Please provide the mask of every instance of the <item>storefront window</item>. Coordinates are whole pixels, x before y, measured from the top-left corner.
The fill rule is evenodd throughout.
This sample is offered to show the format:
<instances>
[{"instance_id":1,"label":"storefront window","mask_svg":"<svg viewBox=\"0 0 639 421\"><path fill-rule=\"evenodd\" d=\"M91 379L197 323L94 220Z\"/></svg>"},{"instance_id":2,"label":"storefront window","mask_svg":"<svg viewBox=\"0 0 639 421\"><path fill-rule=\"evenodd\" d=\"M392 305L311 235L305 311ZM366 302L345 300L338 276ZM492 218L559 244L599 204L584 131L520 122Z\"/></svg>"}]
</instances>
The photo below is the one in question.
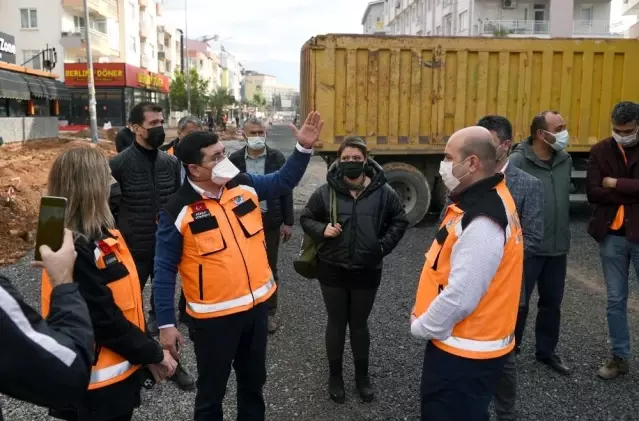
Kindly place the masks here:
<instances>
[{"instance_id":1,"label":"storefront window","mask_svg":"<svg viewBox=\"0 0 639 421\"><path fill-rule=\"evenodd\" d=\"M96 89L96 108L97 124L101 127L109 120L113 126L123 126L125 119L123 114L124 97L123 90L106 90ZM72 106L73 124L81 124L86 125L90 124L90 117L88 105L88 92L72 92Z\"/></svg>"},{"instance_id":2,"label":"storefront window","mask_svg":"<svg viewBox=\"0 0 639 421\"><path fill-rule=\"evenodd\" d=\"M7 111L6 115L10 117L23 117L27 116L28 106L28 101L22 100L4 99L6 105L5 108Z\"/></svg>"},{"instance_id":3,"label":"storefront window","mask_svg":"<svg viewBox=\"0 0 639 421\"><path fill-rule=\"evenodd\" d=\"M50 116L50 100L42 98L33 98L32 101L34 108L34 112L33 116Z\"/></svg>"}]
</instances>

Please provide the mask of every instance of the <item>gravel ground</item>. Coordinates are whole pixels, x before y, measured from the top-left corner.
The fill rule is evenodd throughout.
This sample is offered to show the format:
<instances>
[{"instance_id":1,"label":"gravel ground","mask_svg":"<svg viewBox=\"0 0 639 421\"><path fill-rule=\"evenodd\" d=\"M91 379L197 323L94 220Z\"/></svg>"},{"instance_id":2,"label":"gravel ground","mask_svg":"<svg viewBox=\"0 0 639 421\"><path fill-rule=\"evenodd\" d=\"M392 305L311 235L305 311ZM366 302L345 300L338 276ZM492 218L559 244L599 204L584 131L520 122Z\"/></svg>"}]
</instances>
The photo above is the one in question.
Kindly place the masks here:
<instances>
[{"instance_id":1,"label":"gravel ground","mask_svg":"<svg viewBox=\"0 0 639 421\"><path fill-rule=\"evenodd\" d=\"M372 335L371 373L378 397L374 403L364 404L355 396L352 364L349 345L346 352L345 377L347 384L347 404L337 406L329 400L325 389L327 373L323 345L325 312L317 283L303 280L293 272L292 263L301 239L301 229L296 225L293 240L282 247L280 261L280 331L270 338L268 353L268 378L265 391L268 420L343 421L378 420L419 420L419 383L424 345L409 336L408 317L425 251L433 237L434 214L419 226L409 231L396 250L386 259L384 277L370 321ZM519 404L521 420L639 420L639 402L636 398L639 378L635 370L622 379L605 383L596 379L594 372L608 353L604 287L596 245L586 234L587 208L575 208L571 225L573 237L568 274L559 353L575 370L571 377L561 377L534 362L530 323L519 361ZM165 384L143 394L143 405L136 412L133 420L192 420L194 393L181 392L173 384ZM32 305L38 306L39 276L25 260L0 270L11 278ZM7 421L47 420L46 412L30 405L6 399L3 404ZM226 402L226 420L235 419L235 379L231 377ZM323 170L321 162L314 162L315 179L307 179L295 194L309 195ZM636 326L639 306L636 283L633 281L633 295L629 304L631 326ZM194 372L195 365L192 346L188 341L182 355L187 368ZM634 335L633 346L638 346Z\"/></svg>"}]
</instances>

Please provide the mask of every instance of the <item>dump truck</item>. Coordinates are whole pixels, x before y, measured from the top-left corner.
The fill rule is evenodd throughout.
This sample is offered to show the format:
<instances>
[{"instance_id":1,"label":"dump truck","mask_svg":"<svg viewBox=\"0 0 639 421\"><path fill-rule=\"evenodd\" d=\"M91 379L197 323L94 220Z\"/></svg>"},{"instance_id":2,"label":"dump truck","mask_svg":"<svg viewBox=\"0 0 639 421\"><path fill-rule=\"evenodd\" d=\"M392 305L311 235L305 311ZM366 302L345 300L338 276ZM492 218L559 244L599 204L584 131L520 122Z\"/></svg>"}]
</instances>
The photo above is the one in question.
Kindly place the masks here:
<instances>
[{"instance_id":1,"label":"dump truck","mask_svg":"<svg viewBox=\"0 0 639 421\"><path fill-rule=\"evenodd\" d=\"M315 151L329 164L335 160L338 147L346 136L360 136L366 141L372 156L385 169L388 180L403 202L412 226L420 222L431 207L442 208L447 192L438 174L446 142L452 133L464 127L474 125L483 115L496 114L506 116L512 123L515 143L529 137L532 118L544 110L556 110L566 119L570 137L568 150L573 159L571 200L584 201L587 159L590 147L611 134L610 112L616 103L623 100L639 101L639 41L632 39L552 39L516 38L377 36L329 34L312 37L301 50L301 116L315 109L320 112L325 124Z\"/></svg>"}]
</instances>

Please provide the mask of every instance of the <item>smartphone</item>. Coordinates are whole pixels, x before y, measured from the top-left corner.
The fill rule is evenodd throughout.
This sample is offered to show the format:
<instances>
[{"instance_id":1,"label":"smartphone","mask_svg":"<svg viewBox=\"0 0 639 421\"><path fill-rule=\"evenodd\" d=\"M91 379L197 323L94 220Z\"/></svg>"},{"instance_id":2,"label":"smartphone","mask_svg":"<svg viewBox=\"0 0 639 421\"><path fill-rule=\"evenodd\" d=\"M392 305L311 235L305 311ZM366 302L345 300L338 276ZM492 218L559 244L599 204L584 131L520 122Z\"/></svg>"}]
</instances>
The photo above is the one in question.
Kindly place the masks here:
<instances>
[{"instance_id":1,"label":"smartphone","mask_svg":"<svg viewBox=\"0 0 639 421\"><path fill-rule=\"evenodd\" d=\"M62 197L45 196L41 198L38 225L36 236L36 243L35 247L34 260L38 261L42 261L39 250L40 246L45 245L49 246L54 251L60 250L62 244L64 235L65 219L67 204L67 199Z\"/></svg>"}]
</instances>

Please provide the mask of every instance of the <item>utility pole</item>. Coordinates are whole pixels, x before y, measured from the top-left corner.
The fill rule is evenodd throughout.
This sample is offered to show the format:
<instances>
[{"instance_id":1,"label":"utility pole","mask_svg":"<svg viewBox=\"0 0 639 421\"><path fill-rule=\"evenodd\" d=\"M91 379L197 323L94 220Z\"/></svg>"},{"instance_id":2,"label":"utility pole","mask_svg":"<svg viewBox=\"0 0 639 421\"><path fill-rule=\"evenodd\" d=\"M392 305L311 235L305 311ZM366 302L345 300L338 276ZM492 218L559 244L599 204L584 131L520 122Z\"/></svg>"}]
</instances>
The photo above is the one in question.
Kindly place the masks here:
<instances>
[{"instance_id":1,"label":"utility pole","mask_svg":"<svg viewBox=\"0 0 639 421\"><path fill-rule=\"evenodd\" d=\"M85 36L87 60L88 81L89 99L89 106L90 120L92 143L98 143L98 134L96 110L96 104L94 80L93 66L89 30L89 13L88 2L87 0L83 0L84 6Z\"/></svg>"},{"instance_id":2,"label":"utility pole","mask_svg":"<svg viewBox=\"0 0 639 421\"><path fill-rule=\"evenodd\" d=\"M191 113L191 82L189 62L188 49L188 29L187 0L184 0L185 10L185 36L186 42L185 40L186 60L186 80L187 102L187 114L190 115Z\"/></svg>"}]
</instances>

